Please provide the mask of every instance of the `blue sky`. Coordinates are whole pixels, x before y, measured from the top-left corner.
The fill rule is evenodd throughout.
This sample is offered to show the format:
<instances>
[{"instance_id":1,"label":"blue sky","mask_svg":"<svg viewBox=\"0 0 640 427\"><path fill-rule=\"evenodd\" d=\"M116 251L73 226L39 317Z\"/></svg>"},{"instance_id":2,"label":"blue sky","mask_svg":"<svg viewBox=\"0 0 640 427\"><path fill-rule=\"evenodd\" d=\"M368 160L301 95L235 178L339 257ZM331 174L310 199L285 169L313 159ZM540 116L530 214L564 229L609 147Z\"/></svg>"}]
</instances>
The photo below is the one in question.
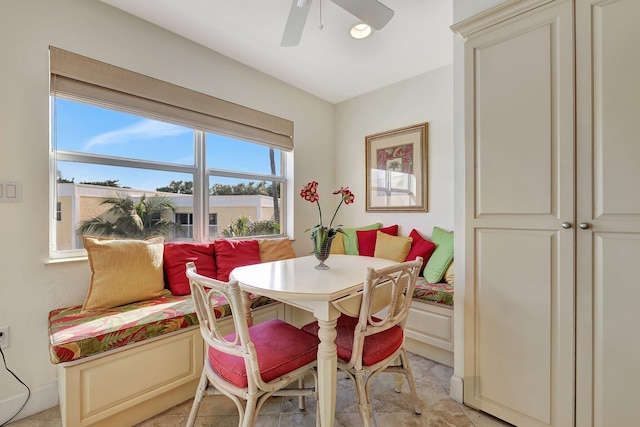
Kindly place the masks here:
<instances>
[{"instance_id":1,"label":"blue sky","mask_svg":"<svg viewBox=\"0 0 640 427\"><path fill-rule=\"evenodd\" d=\"M57 149L87 153L154 161L184 165L192 165L194 161L193 146L193 131L188 128L131 114L58 98L55 107ZM58 162L58 168L63 178L76 182L118 179L120 185L138 189L151 190L168 184L172 180L192 181L191 175L147 170L131 169L66 162ZM265 146L243 142L219 135L207 134L207 167L270 174L269 149ZM236 183L240 180L218 179L222 183ZM276 168L279 168L279 157L276 153Z\"/></svg>"}]
</instances>

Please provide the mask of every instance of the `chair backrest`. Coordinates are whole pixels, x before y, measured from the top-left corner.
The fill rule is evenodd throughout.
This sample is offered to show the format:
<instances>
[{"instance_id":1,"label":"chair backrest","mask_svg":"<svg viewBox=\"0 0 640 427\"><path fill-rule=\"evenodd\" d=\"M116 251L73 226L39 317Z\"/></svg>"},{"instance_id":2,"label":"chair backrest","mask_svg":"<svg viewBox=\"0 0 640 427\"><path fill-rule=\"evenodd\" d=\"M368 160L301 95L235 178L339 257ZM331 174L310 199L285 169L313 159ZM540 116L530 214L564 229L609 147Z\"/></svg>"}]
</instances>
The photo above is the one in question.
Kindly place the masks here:
<instances>
[{"instance_id":1,"label":"chair backrest","mask_svg":"<svg viewBox=\"0 0 640 427\"><path fill-rule=\"evenodd\" d=\"M222 352L246 358L246 354L253 353L249 350L250 342L246 312L242 299L242 293L237 281L223 282L197 274L195 263L189 262L186 266L186 275L189 280L192 295L200 327L201 334L206 344ZM215 313L215 307L219 302L221 296L226 299L230 307L235 329L235 340L231 341L226 339L220 328Z\"/></svg>"},{"instance_id":2,"label":"chair backrest","mask_svg":"<svg viewBox=\"0 0 640 427\"><path fill-rule=\"evenodd\" d=\"M354 332L353 349L362 349L365 337L396 327L404 328L408 316L417 279L422 263L422 258L419 257L415 260L377 270L369 267L366 272L364 286L360 308L358 316L359 320Z\"/></svg>"}]
</instances>

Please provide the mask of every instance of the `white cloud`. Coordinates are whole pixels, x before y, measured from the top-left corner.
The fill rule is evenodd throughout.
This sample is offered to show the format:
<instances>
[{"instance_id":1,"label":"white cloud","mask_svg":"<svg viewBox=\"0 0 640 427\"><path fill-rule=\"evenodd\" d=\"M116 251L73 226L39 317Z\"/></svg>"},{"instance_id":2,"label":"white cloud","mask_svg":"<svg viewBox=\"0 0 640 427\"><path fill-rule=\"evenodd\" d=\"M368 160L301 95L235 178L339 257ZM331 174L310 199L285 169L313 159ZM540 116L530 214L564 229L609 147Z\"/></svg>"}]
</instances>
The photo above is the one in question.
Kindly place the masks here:
<instances>
[{"instance_id":1,"label":"white cloud","mask_svg":"<svg viewBox=\"0 0 640 427\"><path fill-rule=\"evenodd\" d=\"M180 126L153 120L145 119L135 124L118 130L97 135L86 142L84 149L86 151L95 146L104 145L121 144L129 141L133 139L148 139L169 136L179 135L184 133L191 132L191 130Z\"/></svg>"}]
</instances>

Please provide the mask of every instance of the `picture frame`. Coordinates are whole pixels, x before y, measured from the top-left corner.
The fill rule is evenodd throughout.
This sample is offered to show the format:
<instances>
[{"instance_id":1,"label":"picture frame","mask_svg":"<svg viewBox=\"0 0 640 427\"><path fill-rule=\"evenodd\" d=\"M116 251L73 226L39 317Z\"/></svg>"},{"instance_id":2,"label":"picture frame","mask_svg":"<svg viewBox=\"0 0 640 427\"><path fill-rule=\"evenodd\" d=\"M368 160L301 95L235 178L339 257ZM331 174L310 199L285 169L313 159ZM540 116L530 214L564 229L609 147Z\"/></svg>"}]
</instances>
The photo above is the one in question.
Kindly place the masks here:
<instances>
[{"instance_id":1,"label":"picture frame","mask_svg":"<svg viewBox=\"0 0 640 427\"><path fill-rule=\"evenodd\" d=\"M428 122L414 125L370 135L365 137L366 169L366 212L427 212L427 172Z\"/></svg>"}]
</instances>

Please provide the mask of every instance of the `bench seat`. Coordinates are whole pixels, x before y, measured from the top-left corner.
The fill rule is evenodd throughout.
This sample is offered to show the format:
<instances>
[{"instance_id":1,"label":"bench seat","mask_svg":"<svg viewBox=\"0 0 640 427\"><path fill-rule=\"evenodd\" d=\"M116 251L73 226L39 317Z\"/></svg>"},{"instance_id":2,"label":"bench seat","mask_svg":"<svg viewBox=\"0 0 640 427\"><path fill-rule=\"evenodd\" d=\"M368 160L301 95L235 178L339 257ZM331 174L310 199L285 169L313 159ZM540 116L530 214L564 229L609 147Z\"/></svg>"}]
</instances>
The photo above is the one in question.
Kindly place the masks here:
<instances>
[{"instance_id":1,"label":"bench seat","mask_svg":"<svg viewBox=\"0 0 640 427\"><path fill-rule=\"evenodd\" d=\"M411 307L405 330L407 350L448 366L453 366L454 318L453 314L454 294L454 286L446 283L428 283L423 277L419 277L416 284Z\"/></svg>"},{"instance_id":2,"label":"bench seat","mask_svg":"<svg viewBox=\"0 0 640 427\"><path fill-rule=\"evenodd\" d=\"M454 286L444 282L438 283L429 283L421 275L416 282L416 287L414 291L413 298L420 301L453 307Z\"/></svg>"},{"instance_id":3,"label":"bench seat","mask_svg":"<svg viewBox=\"0 0 640 427\"><path fill-rule=\"evenodd\" d=\"M50 359L53 364L75 361L87 357L183 329L198 324L193 301L190 295L160 297L133 303L113 308L81 313L81 306L76 306L52 310L49 314ZM230 307L224 297L220 297L216 309L216 317L221 318L230 315ZM252 307L253 309L275 302L269 298L261 296L252 296Z\"/></svg>"},{"instance_id":4,"label":"bench seat","mask_svg":"<svg viewBox=\"0 0 640 427\"><path fill-rule=\"evenodd\" d=\"M57 364L60 408L63 427L129 427L179 404L193 397L201 375L205 352L191 295L156 298L111 309L82 314L79 306L51 311L50 316L50 345L52 362ZM283 304L265 297L252 297L252 314L255 324L274 318L284 319ZM229 332L234 331L227 300L220 299L215 312L221 323L221 327Z\"/></svg>"}]
</instances>

